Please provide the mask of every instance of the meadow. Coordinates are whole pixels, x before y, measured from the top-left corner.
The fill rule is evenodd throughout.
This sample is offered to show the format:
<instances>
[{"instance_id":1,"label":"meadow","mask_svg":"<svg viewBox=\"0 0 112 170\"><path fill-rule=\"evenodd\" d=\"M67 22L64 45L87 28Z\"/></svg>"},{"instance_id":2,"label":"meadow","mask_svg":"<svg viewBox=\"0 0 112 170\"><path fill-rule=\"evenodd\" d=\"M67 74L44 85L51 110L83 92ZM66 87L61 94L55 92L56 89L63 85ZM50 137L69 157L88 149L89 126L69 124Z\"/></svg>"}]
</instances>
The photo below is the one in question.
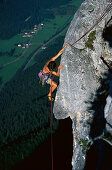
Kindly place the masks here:
<instances>
[{"instance_id":1,"label":"meadow","mask_svg":"<svg viewBox=\"0 0 112 170\"><path fill-rule=\"evenodd\" d=\"M43 24L43 28L38 30L32 37L22 37L22 35L26 32L30 32L34 31L34 26L30 29L25 29L21 31L22 32L14 36L9 39L5 40L0 40L0 69L0 77L2 81L1 82L1 87L3 87L5 83L11 79L15 74L17 70L21 67L29 55L33 53L33 51L34 51L45 44L48 40L52 39L53 36L57 34L66 27L67 23L68 25L72 19L75 12L79 6L82 1L83 0L77 1L72 0L65 4L58 7L55 7L51 9L47 9L48 14L49 13L52 13L54 17L48 18L48 17L43 19L43 20L41 23ZM29 43L30 41L30 44L28 48L27 49L23 49L23 48L16 46L19 44L24 44ZM11 54L11 50L15 50L14 51L13 55L8 55L6 54L9 53ZM31 64L28 65L30 66L35 63L35 62L34 58L31 63Z\"/></svg>"},{"instance_id":2,"label":"meadow","mask_svg":"<svg viewBox=\"0 0 112 170\"><path fill-rule=\"evenodd\" d=\"M39 53L36 59L36 63L32 66L28 68L23 72L19 72L15 77L5 84L0 93L0 131L2 132L0 136L0 169L10 170L13 165L26 157L41 143L50 135L50 103L47 99L47 95L49 90L49 85L44 86L44 87L39 84L39 80L37 76L38 73L42 67L43 63L47 61L51 55L55 55L61 47L63 43L64 37L60 36L54 42L49 44L47 48ZM53 116L53 132L55 132L58 127L58 122ZM58 84L58 78L55 78L55 80ZM53 96L56 94L54 92Z\"/></svg>"},{"instance_id":3,"label":"meadow","mask_svg":"<svg viewBox=\"0 0 112 170\"><path fill-rule=\"evenodd\" d=\"M8 39L0 40L0 83L3 85L0 85L0 133L1 131L0 140L0 169L9 170L11 169L11 167L26 157L34 151L36 147L40 145L50 134L50 130L51 126L50 121L50 111L51 107L50 103L47 98L47 95L49 90L49 86L42 87L39 83L38 73L45 63L52 56L56 55L62 47L64 42L64 38L67 30L66 25L68 26L76 10L79 6L79 1L75 1L75 0L69 1L69 5L71 5L68 11L67 7L68 5L67 0L66 0L54 1L54 3L58 2L59 4L51 9L49 9L53 11L47 13L53 13L54 17L44 17L41 21L43 24L43 28L38 30L32 37L21 37L25 32L29 32L33 31L35 21L30 29L29 28L25 28L19 33L13 36ZM38 48L42 46L46 42L54 36L59 35L59 36L49 42L45 50L40 49L40 50L33 60L29 63L29 67L25 71L20 71L22 66L26 61L27 58ZM58 127L58 122L53 116L53 132L55 132ZM29 48L25 48L17 47L17 44L22 44L30 42L31 44ZM58 78L53 79L58 83ZM62 1L65 2L62 7ZM48 6L46 10L49 10ZM62 30L62 34L58 34L61 32ZM55 96L55 93L52 94ZM51 0L49 0L50 4ZM82 0L80 0L81 4ZM76 6L75 2L77 2Z\"/></svg>"}]
</instances>

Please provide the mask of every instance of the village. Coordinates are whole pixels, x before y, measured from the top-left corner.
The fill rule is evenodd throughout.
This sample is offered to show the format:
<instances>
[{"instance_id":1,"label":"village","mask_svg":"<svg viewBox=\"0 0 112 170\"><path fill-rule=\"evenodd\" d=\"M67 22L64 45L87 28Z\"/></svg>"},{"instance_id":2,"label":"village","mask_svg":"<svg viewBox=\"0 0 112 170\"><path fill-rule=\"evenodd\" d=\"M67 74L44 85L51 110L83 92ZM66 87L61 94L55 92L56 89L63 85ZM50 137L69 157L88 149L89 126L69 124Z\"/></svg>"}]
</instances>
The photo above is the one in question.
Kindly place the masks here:
<instances>
[{"instance_id":1,"label":"village","mask_svg":"<svg viewBox=\"0 0 112 170\"><path fill-rule=\"evenodd\" d=\"M41 23L37 25L34 25L33 31L29 32L25 32L22 36L23 38L30 37L31 37L35 34L40 30L44 28L44 24L42 23ZM20 43L16 46L23 48L27 48L31 45L30 41L26 43ZM47 47L43 46L42 45L42 49L45 49Z\"/></svg>"}]
</instances>

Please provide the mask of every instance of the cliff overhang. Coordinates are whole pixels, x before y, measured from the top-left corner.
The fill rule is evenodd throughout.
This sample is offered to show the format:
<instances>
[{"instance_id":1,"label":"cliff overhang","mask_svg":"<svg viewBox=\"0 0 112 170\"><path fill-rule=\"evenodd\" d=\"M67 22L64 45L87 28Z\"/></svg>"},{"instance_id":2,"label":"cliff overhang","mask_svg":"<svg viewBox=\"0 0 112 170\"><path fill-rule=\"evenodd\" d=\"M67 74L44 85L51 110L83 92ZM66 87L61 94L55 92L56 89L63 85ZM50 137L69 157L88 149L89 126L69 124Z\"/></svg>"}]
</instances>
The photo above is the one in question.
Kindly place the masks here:
<instances>
[{"instance_id":1,"label":"cliff overhang","mask_svg":"<svg viewBox=\"0 0 112 170\"><path fill-rule=\"evenodd\" d=\"M82 149L79 145L79 141L94 139L96 137L101 135L105 131L112 134L112 82L111 84L112 78L111 70L112 58L112 49L110 39L108 40L106 32L111 26L112 22L112 17L111 4L110 7L106 12L106 14L94 28L79 41L71 47L70 46L66 48L61 58L61 63L64 67L60 72L60 82L57 91L53 111L56 119L64 119L70 116L73 121L73 128L74 146L76 149L78 144L79 148L74 151L73 158L73 169L83 169L85 164L85 155L82 151ZM86 32L95 23L97 19L109 5L109 3L105 0L85 0L81 5L78 11L76 12L66 35L64 45L68 43L72 44Z\"/></svg>"}]
</instances>

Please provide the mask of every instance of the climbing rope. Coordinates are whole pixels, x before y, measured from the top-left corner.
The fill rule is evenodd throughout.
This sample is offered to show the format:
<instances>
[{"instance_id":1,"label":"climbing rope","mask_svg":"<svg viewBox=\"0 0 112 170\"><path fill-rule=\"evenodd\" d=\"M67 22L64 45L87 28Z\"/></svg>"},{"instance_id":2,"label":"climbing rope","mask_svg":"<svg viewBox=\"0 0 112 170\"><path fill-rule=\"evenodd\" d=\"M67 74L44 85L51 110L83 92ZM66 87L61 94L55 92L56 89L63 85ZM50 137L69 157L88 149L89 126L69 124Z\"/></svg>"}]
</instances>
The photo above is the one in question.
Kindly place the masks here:
<instances>
[{"instance_id":1,"label":"climbing rope","mask_svg":"<svg viewBox=\"0 0 112 170\"><path fill-rule=\"evenodd\" d=\"M107 11L111 6L112 4L112 0L110 2L104 10L100 16L96 21L90 28L91 29L88 29L86 33L85 33L78 39L72 44L70 45L72 46L76 43L81 39L95 27L103 18Z\"/></svg>"},{"instance_id":2,"label":"climbing rope","mask_svg":"<svg viewBox=\"0 0 112 170\"><path fill-rule=\"evenodd\" d=\"M112 0L110 0L108 5L107 6L100 15L99 19L98 17L95 23L85 32L87 33L85 33L78 39L72 44L68 44L71 46L72 46L80 40L88 33L103 19L107 14L106 13L110 12L108 11L112 4ZM53 119L52 104L52 82L54 78L55 74L51 79L51 154L52 166L52 170L53 170L53 165L54 167L53 162L53 140L52 131Z\"/></svg>"},{"instance_id":3,"label":"climbing rope","mask_svg":"<svg viewBox=\"0 0 112 170\"><path fill-rule=\"evenodd\" d=\"M51 156L52 166L52 170L53 170L53 142L52 129L53 120L52 117L53 119L52 108L52 77L51 79Z\"/></svg>"}]
</instances>

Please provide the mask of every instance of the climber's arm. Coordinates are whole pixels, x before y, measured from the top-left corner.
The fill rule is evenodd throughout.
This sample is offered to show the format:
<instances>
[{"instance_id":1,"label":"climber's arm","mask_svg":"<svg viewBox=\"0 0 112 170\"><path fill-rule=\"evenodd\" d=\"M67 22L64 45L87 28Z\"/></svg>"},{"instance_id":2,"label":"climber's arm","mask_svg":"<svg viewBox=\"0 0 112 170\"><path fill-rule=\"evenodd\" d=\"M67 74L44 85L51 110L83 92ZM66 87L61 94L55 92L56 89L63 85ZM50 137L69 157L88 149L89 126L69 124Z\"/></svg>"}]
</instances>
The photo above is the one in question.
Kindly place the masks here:
<instances>
[{"instance_id":1,"label":"climber's arm","mask_svg":"<svg viewBox=\"0 0 112 170\"><path fill-rule=\"evenodd\" d=\"M55 75L55 76L59 76L60 74L60 69L63 68L63 65L59 65L57 71L58 72L52 71L51 73Z\"/></svg>"},{"instance_id":2,"label":"climber's arm","mask_svg":"<svg viewBox=\"0 0 112 170\"><path fill-rule=\"evenodd\" d=\"M71 45L69 43L65 45L62 50L60 50L58 54L51 59L50 61L55 61L63 52L65 48L69 45Z\"/></svg>"},{"instance_id":3,"label":"climber's arm","mask_svg":"<svg viewBox=\"0 0 112 170\"><path fill-rule=\"evenodd\" d=\"M60 50L58 54L49 60L46 64L46 66L50 63L48 62L54 61L62 54L64 50L68 45L70 46L72 45L68 43L68 44L65 45L62 50Z\"/></svg>"}]
</instances>

